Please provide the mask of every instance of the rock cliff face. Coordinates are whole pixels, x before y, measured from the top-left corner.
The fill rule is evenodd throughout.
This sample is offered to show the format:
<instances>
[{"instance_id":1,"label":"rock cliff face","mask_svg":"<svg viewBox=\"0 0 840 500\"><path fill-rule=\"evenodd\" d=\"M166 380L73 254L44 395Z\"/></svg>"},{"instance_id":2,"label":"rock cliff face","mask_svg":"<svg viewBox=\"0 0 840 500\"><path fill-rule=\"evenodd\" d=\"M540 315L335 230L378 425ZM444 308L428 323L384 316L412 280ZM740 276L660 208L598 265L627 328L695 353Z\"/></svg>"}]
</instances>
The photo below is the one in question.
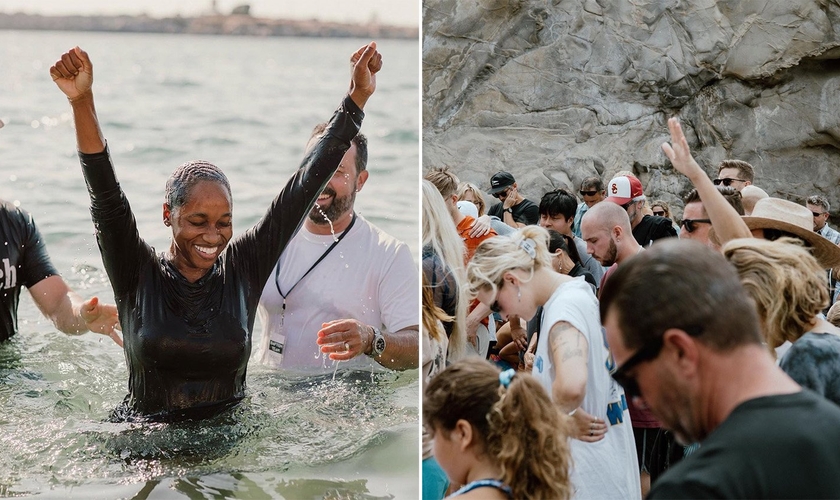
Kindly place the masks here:
<instances>
[{"instance_id":1,"label":"rock cliff face","mask_svg":"<svg viewBox=\"0 0 840 500\"><path fill-rule=\"evenodd\" d=\"M632 170L641 178L647 197L664 198L681 211L681 197L691 188L687 180L672 168L659 146L668 139L666 119L678 115L698 162L714 177L718 161L729 158L745 160L756 166L756 184L773 195L801 202L810 194L826 194L836 217L840 212L840 8L837 0L772 2L752 0L479 0L423 0L423 98L424 168L449 164L461 177L487 189L490 175L500 169L511 171L526 197L536 200L548 189L565 186L576 191L583 177L599 174L606 182L618 170Z\"/></svg>"}]
</instances>

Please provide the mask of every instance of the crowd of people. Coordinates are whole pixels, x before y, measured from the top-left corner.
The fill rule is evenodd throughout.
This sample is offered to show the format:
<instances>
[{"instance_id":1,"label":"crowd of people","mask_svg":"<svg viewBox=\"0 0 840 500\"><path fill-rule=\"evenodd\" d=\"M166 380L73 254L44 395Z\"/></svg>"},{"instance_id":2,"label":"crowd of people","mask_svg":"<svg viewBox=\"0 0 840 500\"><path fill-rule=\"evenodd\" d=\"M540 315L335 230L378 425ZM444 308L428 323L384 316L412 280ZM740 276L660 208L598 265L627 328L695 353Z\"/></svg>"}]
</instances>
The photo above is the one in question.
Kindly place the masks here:
<instances>
[{"instance_id":1,"label":"crowd of people","mask_svg":"<svg viewBox=\"0 0 840 500\"><path fill-rule=\"evenodd\" d=\"M221 168L202 160L179 166L167 181L161 221L173 231L170 248L159 255L141 238L129 204L119 184L94 106L92 62L79 47L64 53L49 72L69 101L98 244L117 304L81 299L50 262L41 234L30 215L9 203L0 203L0 283L4 290L0 312L0 342L17 333L16 313L21 287L27 287L41 311L62 331L73 334L95 331L109 336L124 349L128 370L128 395L110 417L116 421L172 421L208 418L235 406L243 397L255 318L261 313L264 326L260 359L269 366L296 373L321 374L326 358L352 369L414 369L422 342L423 416L423 498L709 498L833 498L840 489L840 339L837 275L840 268L840 234L829 226L830 202L816 193L800 203L772 196L757 186L755 168L742 160L723 160L712 179L693 158L678 120L668 120L671 141L661 147L674 168L691 182L678 220L667 200L648 200L639 177L620 171L607 182L595 175L581 179L578 192L563 187L546 192L537 203L524 197L512 173L500 171L491 176L487 193L499 201L489 207L479 187L461 182L451 167L428 169L422 184L422 287L408 249L354 212L355 197L368 180L366 138L358 132L383 59L372 42L351 55L351 88L330 121L315 127L303 163L253 228L233 238L231 186ZM342 270L345 255L358 265ZM416 313L422 296L422 320Z\"/></svg>"},{"instance_id":2,"label":"crowd of people","mask_svg":"<svg viewBox=\"0 0 840 500\"><path fill-rule=\"evenodd\" d=\"M669 119L670 141L661 147L676 171L685 176L692 187L682 201L682 217L677 219L673 205L662 199L648 200L640 179L631 172L619 172L606 182L595 175L581 180L577 197L568 187L550 190L536 204L523 196L512 173L499 172L491 176L487 193L499 201L487 210L483 193L473 184L461 183L451 167L430 168L424 175L423 337L436 348L424 357L424 436L423 499L450 497L491 498L837 498L840 451L833 444L840 434L840 310L836 304L840 234L828 225L830 205L825 196L813 195L799 203L771 196L756 185L755 167L741 160L724 160L712 177L694 160L679 122ZM475 338L461 306L490 322L488 348L469 349ZM424 220L433 210L428 205L446 205L431 223ZM463 206L474 208L470 219L458 217ZM467 336L446 335L465 330Z\"/></svg>"}]
</instances>

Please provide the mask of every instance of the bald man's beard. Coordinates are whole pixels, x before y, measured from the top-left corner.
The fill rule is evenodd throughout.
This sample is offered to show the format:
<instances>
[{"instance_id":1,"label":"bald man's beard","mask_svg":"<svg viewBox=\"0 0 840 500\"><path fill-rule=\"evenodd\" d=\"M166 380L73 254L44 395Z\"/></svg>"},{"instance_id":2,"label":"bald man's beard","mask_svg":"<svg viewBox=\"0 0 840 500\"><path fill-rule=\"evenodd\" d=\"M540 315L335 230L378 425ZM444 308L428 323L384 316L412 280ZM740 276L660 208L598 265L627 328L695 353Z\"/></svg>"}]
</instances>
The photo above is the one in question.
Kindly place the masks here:
<instances>
[{"instance_id":1,"label":"bald man's beard","mask_svg":"<svg viewBox=\"0 0 840 500\"><path fill-rule=\"evenodd\" d=\"M611 237L609 244L608 250L606 256L605 254L604 259L601 264L605 267L611 266L616 263L617 255L617 247L613 239Z\"/></svg>"},{"instance_id":2,"label":"bald man's beard","mask_svg":"<svg viewBox=\"0 0 840 500\"><path fill-rule=\"evenodd\" d=\"M353 190L347 195L343 197L336 197L335 191L327 185L322 193L332 196L330 204L326 207L319 207L316 201L309 213L309 219L313 224L326 226L337 220L343 215L353 209L354 205L356 192Z\"/></svg>"}]
</instances>

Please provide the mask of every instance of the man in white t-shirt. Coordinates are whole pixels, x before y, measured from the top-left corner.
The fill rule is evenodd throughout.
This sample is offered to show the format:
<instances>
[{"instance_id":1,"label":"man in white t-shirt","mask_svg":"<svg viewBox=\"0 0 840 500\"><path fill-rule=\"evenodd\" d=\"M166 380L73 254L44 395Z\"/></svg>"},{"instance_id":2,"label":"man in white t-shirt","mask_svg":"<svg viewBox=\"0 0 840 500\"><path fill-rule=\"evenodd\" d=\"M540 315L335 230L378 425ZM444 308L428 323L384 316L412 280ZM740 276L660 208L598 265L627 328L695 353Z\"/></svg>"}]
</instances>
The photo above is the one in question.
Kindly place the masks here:
<instances>
[{"instance_id":1,"label":"man in white t-shirt","mask_svg":"<svg viewBox=\"0 0 840 500\"><path fill-rule=\"evenodd\" d=\"M265 287L260 302L260 316L264 326L260 357L262 362L285 371L303 374L321 374L333 371L341 361L341 369L373 369L378 365L393 369L417 368L419 360L419 292L418 269L406 245L385 233L354 212L355 197L367 180L367 139L360 133L352 142L333 177L326 186L302 227L286 248ZM310 144L324 131L323 124L315 128Z\"/></svg>"}]
</instances>

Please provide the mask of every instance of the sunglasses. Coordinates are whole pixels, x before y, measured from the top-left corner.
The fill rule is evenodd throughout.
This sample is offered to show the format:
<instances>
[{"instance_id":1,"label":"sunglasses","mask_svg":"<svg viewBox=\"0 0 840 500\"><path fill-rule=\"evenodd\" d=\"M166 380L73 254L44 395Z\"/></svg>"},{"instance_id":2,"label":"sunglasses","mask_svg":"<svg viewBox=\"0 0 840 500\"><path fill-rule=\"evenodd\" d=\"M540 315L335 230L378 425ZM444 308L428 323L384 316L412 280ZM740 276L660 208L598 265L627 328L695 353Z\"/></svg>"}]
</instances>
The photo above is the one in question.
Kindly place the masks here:
<instances>
[{"instance_id":1,"label":"sunglasses","mask_svg":"<svg viewBox=\"0 0 840 500\"><path fill-rule=\"evenodd\" d=\"M661 335L645 345L632 356L620 367L615 370L612 374L612 378L624 389L626 398L630 399L641 396L641 392L635 377L629 373L634 367L646 361L655 359L659 354L663 346L663 340Z\"/></svg>"},{"instance_id":2,"label":"sunglasses","mask_svg":"<svg viewBox=\"0 0 840 500\"><path fill-rule=\"evenodd\" d=\"M495 198L499 199L503 196L505 196L506 197L510 190L509 188L505 190L497 193L493 193L495 194L491 195Z\"/></svg>"},{"instance_id":3,"label":"sunglasses","mask_svg":"<svg viewBox=\"0 0 840 500\"><path fill-rule=\"evenodd\" d=\"M641 396L641 392L635 377L628 372L643 362L655 359L661 351L663 346L663 337L660 335L652 340L641 348L620 367L615 370L611 375L613 379L623 387L627 399L629 399ZM688 334L693 337L699 336L703 330L699 327L690 327L684 331Z\"/></svg>"},{"instance_id":4,"label":"sunglasses","mask_svg":"<svg viewBox=\"0 0 840 500\"><path fill-rule=\"evenodd\" d=\"M656 216L660 216L664 217L665 215L665 211L655 211L651 212Z\"/></svg>"},{"instance_id":5,"label":"sunglasses","mask_svg":"<svg viewBox=\"0 0 840 500\"><path fill-rule=\"evenodd\" d=\"M729 187L730 186L732 182L748 182L745 180L729 178L715 178L717 179L713 179L713 182L716 186L721 184L721 182L724 186Z\"/></svg>"},{"instance_id":6,"label":"sunglasses","mask_svg":"<svg viewBox=\"0 0 840 500\"><path fill-rule=\"evenodd\" d=\"M818 212L812 212L812 213L814 217L818 217L824 214L826 214L829 212L816 213Z\"/></svg>"},{"instance_id":7,"label":"sunglasses","mask_svg":"<svg viewBox=\"0 0 840 500\"><path fill-rule=\"evenodd\" d=\"M711 219L683 219L681 223L681 227L684 227L688 233L693 233L697 228L696 223L704 223L711 224Z\"/></svg>"},{"instance_id":8,"label":"sunglasses","mask_svg":"<svg viewBox=\"0 0 840 500\"><path fill-rule=\"evenodd\" d=\"M600 192L596 190L588 191L584 191L582 190L578 192L583 196L594 196L598 194Z\"/></svg>"},{"instance_id":9,"label":"sunglasses","mask_svg":"<svg viewBox=\"0 0 840 500\"><path fill-rule=\"evenodd\" d=\"M496 298L491 306L490 305L491 312L496 313L500 313L501 309L501 307L498 302L498 296L501 291L501 290L504 285L504 281L502 281L502 283L497 286L497 289Z\"/></svg>"}]
</instances>

